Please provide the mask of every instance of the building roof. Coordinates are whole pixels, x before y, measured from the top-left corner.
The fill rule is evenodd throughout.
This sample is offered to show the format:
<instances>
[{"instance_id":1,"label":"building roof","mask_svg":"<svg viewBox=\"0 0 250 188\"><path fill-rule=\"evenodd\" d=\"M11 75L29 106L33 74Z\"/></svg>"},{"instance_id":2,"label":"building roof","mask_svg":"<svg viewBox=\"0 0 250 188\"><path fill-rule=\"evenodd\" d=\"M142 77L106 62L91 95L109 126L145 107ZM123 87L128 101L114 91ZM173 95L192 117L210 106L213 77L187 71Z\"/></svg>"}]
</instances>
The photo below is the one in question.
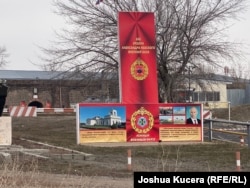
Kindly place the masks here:
<instances>
[{"instance_id":1,"label":"building roof","mask_svg":"<svg viewBox=\"0 0 250 188\"><path fill-rule=\"evenodd\" d=\"M61 78L62 77L61 73L63 72L42 71L36 71L18 70L0 70L0 79L7 80L34 80L38 79L42 80L57 79Z\"/></svg>"},{"instance_id":2,"label":"building roof","mask_svg":"<svg viewBox=\"0 0 250 188\"><path fill-rule=\"evenodd\" d=\"M28 70L0 70L0 79L5 80L52 80L58 80L62 79L67 80L77 80L90 79L88 78L95 79L104 79L104 78L108 79L112 79L116 74L108 73L110 72L105 73L95 72L81 72L53 71L48 71Z\"/></svg>"},{"instance_id":3,"label":"building roof","mask_svg":"<svg viewBox=\"0 0 250 188\"><path fill-rule=\"evenodd\" d=\"M48 71L28 70L0 70L0 79L5 80L46 80L57 79L57 80L61 79L70 78L76 80L93 77L91 78L102 78L102 73L85 72L84 74L73 72L68 72L52 71ZM230 76L213 74L210 74L205 77L205 79L223 82L235 82L235 78ZM238 79L241 81L248 81L249 83L249 80L243 79ZM204 79L204 75L199 78ZM108 72L109 77L111 76L110 72L109 74ZM195 77L198 79L199 75Z\"/></svg>"},{"instance_id":4,"label":"building roof","mask_svg":"<svg viewBox=\"0 0 250 188\"><path fill-rule=\"evenodd\" d=\"M240 82L249 83L250 81L249 79L246 79L235 77L230 76L226 75L220 75L211 73L209 74L204 77L204 74L203 76L205 79L210 80L224 82L232 83L233 82Z\"/></svg>"}]
</instances>

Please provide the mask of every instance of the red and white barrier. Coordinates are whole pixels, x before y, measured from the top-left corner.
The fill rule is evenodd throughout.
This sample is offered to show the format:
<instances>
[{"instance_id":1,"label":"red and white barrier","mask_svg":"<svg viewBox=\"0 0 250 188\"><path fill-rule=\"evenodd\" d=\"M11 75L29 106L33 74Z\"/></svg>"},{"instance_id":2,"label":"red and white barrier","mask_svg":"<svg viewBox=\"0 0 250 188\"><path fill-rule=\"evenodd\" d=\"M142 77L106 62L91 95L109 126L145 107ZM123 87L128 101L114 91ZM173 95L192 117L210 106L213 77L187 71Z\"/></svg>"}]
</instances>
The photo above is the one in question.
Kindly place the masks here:
<instances>
[{"instance_id":1,"label":"red and white barrier","mask_svg":"<svg viewBox=\"0 0 250 188\"><path fill-rule=\"evenodd\" d=\"M10 116L13 117L36 117L37 115L37 110L36 110L37 108L36 107L32 107L18 106L12 106L14 107L10 107L9 112L10 112Z\"/></svg>"},{"instance_id":2,"label":"red and white barrier","mask_svg":"<svg viewBox=\"0 0 250 188\"><path fill-rule=\"evenodd\" d=\"M76 111L76 109L72 108L39 108L33 107L32 108L36 108L36 112L39 113L75 113ZM11 108L10 109L4 108L3 113L9 113ZM19 106L14 106L17 107L21 107ZM26 108L28 108L27 106ZM28 107L30 108L32 107L30 107Z\"/></svg>"},{"instance_id":3,"label":"red and white barrier","mask_svg":"<svg viewBox=\"0 0 250 188\"><path fill-rule=\"evenodd\" d=\"M210 110L204 110L203 113L203 118L206 119L210 119L212 115L211 114Z\"/></svg>"}]
</instances>

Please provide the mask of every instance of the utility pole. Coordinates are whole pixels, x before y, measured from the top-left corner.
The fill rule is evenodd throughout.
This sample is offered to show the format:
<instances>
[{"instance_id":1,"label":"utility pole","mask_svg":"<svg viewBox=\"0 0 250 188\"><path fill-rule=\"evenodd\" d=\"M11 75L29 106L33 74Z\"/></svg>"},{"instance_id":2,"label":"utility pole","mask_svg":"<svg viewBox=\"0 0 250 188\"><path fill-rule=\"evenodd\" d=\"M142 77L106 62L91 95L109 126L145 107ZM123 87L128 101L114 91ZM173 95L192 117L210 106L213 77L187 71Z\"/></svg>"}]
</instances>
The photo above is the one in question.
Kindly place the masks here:
<instances>
[{"instance_id":1,"label":"utility pole","mask_svg":"<svg viewBox=\"0 0 250 188\"><path fill-rule=\"evenodd\" d=\"M189 100L188 98L190 104L190 101L191 103L190 96L191 82L191 73L190 66L188 66L188 94Z\"/></svg>"}]
</instances>

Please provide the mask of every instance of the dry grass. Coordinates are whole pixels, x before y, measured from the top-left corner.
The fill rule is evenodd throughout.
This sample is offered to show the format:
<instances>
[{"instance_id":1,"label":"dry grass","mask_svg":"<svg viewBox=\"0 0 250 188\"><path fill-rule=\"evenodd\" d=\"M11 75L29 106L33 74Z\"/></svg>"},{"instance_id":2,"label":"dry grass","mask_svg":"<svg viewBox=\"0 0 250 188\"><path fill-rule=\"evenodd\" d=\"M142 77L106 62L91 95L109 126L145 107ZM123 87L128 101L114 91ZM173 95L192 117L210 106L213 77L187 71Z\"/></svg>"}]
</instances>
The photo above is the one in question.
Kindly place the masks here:
<instances>
[{"instance_id":1,"label":"dry grass","mask_svg":"<svg viewBox=\"0 0 250 188\"><path fill-rule=\"evenodd\" d=\"M68 174L55 174L40 172L38 169L38 163L37 159L31 160L29 164L24 165L19 159L15 159L12 163L2 163L0 173L1 173L0 178L0 188L55 188L59 187L64 188L68 188L72 187L77 188L90 188L88 187L97 188L117 188L115 187L127 188L132 187L132 182L127 178L108 178L104 176L79 176Z\"/></svg>"},{"instance_id":2,"label":"dry grass","mask_svg":"<svg viewBox=\"0 0 250 188\"><path fill-rule=\"evenodd\" d=\"M0 187L7 188L9 187L14 188L59 188L57 187L66 188L72 187L77 188L87 188L91 187L96 188L113 188L111 187L117 188L115 187L127 188L131 187L131 183L127 182L130 180L118 179L108 179L104 177L89 177L87 176L83 177L68 175L49 174L36 172L31 172L11 171L1 171Z\"/></svg>"}]
</instances>

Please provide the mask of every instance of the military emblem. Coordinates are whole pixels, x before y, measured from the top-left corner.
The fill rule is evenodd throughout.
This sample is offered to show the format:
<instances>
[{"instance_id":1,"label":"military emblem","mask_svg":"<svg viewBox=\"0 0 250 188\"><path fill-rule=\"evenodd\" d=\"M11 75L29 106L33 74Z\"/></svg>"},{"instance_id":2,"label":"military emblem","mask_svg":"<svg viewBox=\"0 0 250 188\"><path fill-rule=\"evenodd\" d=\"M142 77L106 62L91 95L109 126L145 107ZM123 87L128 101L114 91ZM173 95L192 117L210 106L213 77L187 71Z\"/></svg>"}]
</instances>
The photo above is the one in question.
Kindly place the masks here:
<instances>
[{"instance_id":1,"label":"military emblem","mask_svg":"<svg viewBox=\"0 0 250 188\"><path fill-rule=\"evenodd\" d=\"M139 57L131 66L131 74L133 77L134 78L137 80L143 80L147 77L149 73L148 71L148 67L146 63L142 60Z\"/></svg>"},{"instance_id":2,"label":"military emblem","mask_svg":"<svg viewBox=\"0 0 250 188\"><path fill-rule=\"evenodd\" d=\"M152 128L154 124L154 118L152 114L143 107L141 107L141 108L133 113L131 117L131 125L134 130L139 133L145 133L149 132Z\"/></svg>"}]
</instances>

